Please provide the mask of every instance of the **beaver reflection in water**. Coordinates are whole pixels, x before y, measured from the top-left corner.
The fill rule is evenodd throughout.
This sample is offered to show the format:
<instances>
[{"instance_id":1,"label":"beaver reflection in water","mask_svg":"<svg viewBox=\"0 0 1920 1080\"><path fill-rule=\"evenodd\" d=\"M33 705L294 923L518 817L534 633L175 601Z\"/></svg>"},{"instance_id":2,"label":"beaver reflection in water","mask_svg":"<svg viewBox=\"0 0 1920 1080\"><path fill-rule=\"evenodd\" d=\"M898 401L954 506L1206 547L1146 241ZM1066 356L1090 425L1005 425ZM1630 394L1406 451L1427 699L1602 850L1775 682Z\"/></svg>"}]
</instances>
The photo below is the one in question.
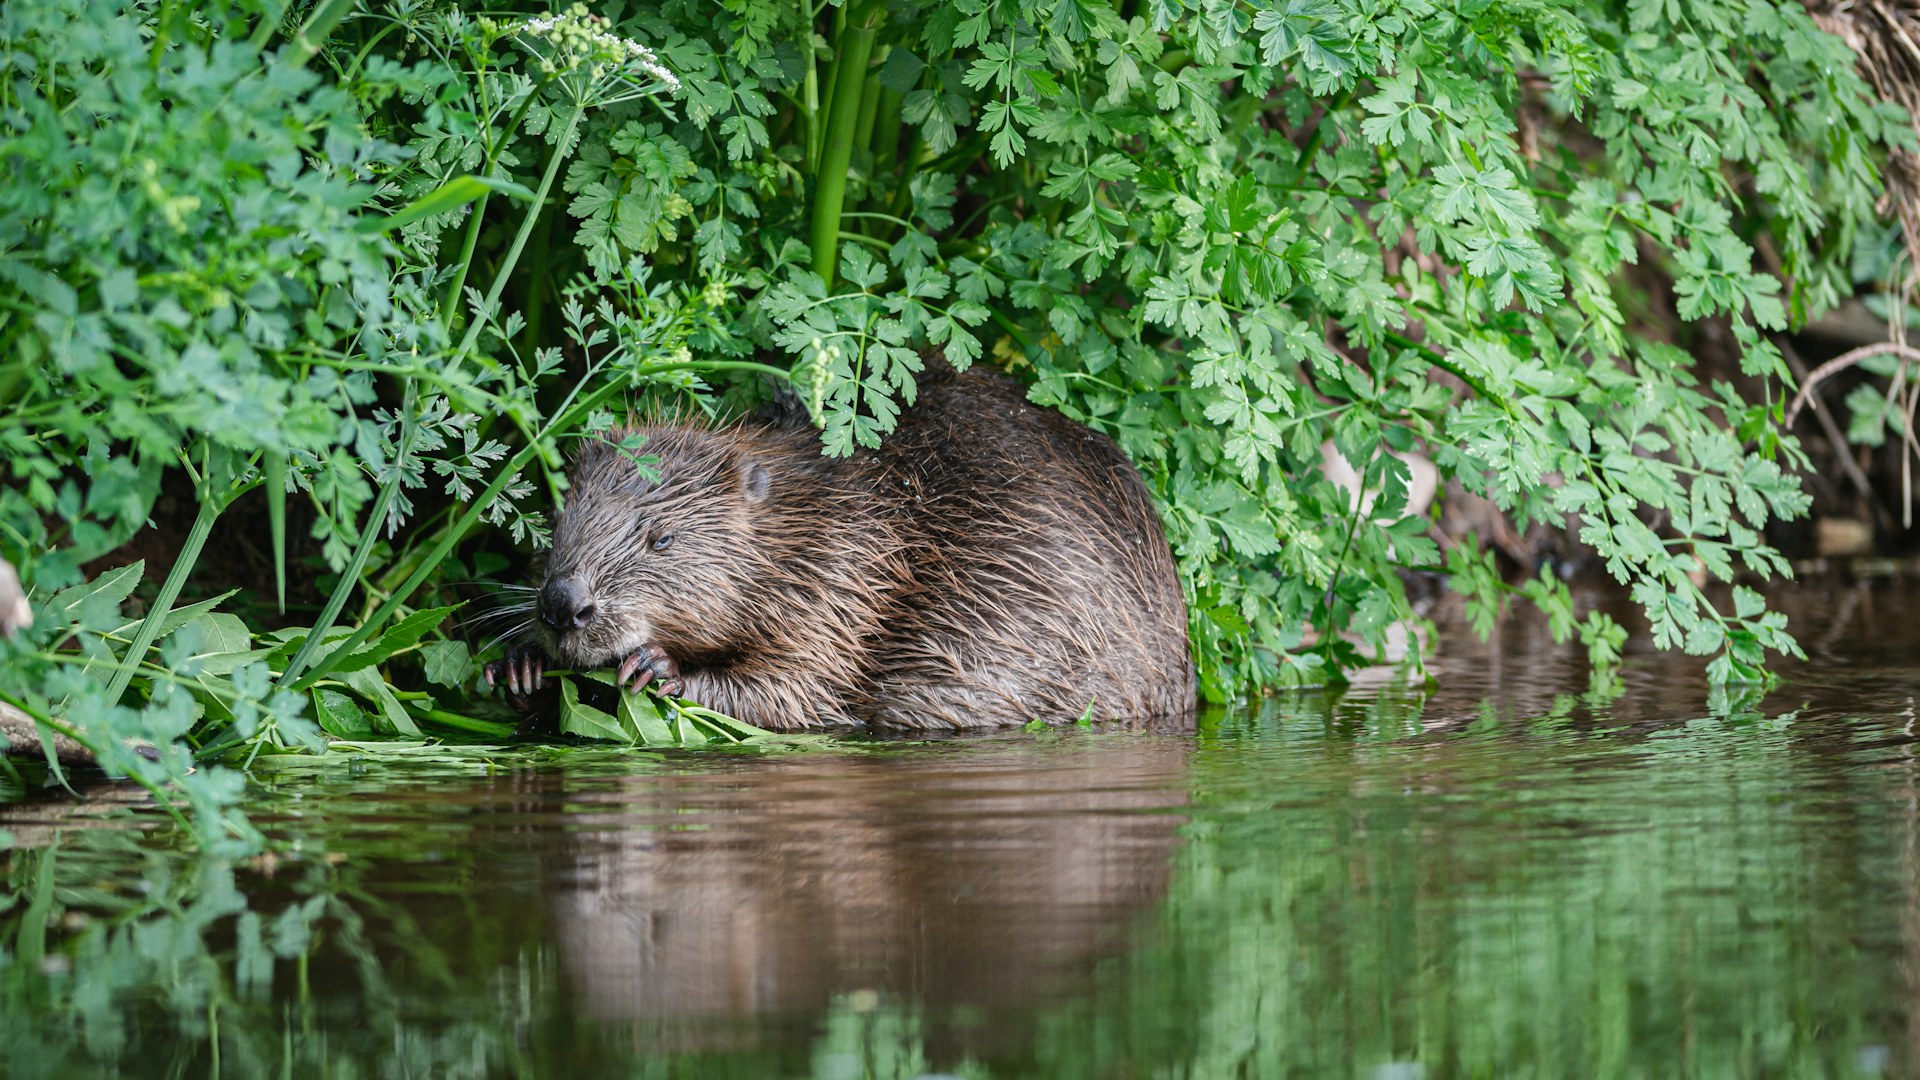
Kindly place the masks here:
<instances>
[{"instance_id":1,"label":"beaver reflection in water","mask_svg":"<svg viewBox=\"0 0 1920 1080\"><path fill-rule=\"evenodd\" d=\"M855 722L892 730L953 730L1072 719L1165 719L1190 714L1196 698L1182 588L1159 520L1137 471L1108 437L1026 401L1019 385L999 375L938 365L922 379L920 398L878 448L835 459L820 453L817 433L806 426L658 424L638 428L659 479L651 481L612 443L590 440L577 455L536 605L538 646L522 646L486 670L520 709L531 710L548 662L585 669L617 664L621 679L637 689L648 682L766 729L794 731Z\"/></svg>"}]
</instances>

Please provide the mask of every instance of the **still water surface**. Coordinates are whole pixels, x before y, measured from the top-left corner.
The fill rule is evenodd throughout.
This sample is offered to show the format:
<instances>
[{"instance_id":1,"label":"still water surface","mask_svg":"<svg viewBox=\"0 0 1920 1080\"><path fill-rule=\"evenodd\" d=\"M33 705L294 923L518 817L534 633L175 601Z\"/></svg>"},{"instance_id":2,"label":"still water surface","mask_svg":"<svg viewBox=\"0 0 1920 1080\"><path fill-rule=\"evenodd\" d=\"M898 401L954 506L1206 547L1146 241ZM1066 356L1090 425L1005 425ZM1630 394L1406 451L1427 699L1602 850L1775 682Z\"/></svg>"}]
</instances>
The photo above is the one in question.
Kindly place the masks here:
<instances>
[{"instance_id":1,"label":"still water surface","mask_svg":"<svg viewBox=\"0 0 1920 1080\"><path fill-rule=\"evenodd\" d=\"M1491 648L1451 638L1434 686L1397 684L1279 697L1250 709L1206 715L1195 734L1056 733L764 754L445 753L281 769L262 783L252 813L290 851L241 865L218 865L155 842L121 792L0 807L0 826L14 833L0 923L0 1076L37 1076L1314 1077L1915 1076L1920 1063L1920 777L1913 704L1920 691L1920 590L1884 581L1803 586L1781 600L1812 657L1764 700L1709 696L1692 661L1637 656L1620 686L1591 686L1583 661L1517 620Z\"/></svg>"}]
</instances>

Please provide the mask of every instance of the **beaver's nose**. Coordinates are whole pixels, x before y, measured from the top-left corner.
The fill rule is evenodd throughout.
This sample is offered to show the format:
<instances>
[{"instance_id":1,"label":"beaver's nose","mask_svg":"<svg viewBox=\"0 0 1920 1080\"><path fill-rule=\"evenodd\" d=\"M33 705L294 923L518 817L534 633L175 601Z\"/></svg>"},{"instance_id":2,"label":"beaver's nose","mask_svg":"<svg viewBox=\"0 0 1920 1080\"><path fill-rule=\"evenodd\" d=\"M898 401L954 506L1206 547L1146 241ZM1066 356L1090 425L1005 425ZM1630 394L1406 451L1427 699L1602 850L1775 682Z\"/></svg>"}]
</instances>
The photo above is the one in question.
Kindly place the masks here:
<instances>
[{"instance_id":1,"label":"beaver's nose","mask_svg":"<svg viewBox=\"0 0 1920 1080\"><path fill-rule=\"evenodd\" d=\"M576 579L563 577L549 581L542 590L538 599L539 616L544 623L556 631L585 628L594 618L598 610L583 584Z\"/></svg>"}]
</instances>

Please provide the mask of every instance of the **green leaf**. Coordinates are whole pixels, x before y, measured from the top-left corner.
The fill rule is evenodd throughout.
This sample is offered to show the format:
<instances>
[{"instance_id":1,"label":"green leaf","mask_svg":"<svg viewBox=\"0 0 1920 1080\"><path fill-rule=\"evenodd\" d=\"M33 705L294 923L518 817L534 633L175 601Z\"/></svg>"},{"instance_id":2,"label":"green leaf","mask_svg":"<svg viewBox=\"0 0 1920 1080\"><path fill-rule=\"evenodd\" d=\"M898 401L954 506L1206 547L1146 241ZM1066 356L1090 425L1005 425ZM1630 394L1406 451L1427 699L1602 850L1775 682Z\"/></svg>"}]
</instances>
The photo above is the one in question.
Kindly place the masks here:
<instances>
[{"instance_id":1,"label":"green leaf","mask_svg":"<svg viewBox=\"0 0 1920 1080\"><path fill-rule=\"evenodd\" d=\"M379 663L417 643L463 605L456 604L443 607L423 609L402 619L370 643L341 662L334 671L356 671Z\"/></svg>"},{"instance_id":2,"label":"green leaf","mask_svg":"<svg viewBox=\"0 0 1920 1080\"><path fill-rule=\"evenodd\" d=\"M373 728L365 713L347 696L332 690L315 689L310 692L316 720L326 733L338 738L355 739L367 737L373 733Z\"/></svg>"},{"instance_id":3,"label":"green leaf","mask_svg":"<svg viewBox=\"0 0 1920 1080\"><path fill-rule=\"evenodd\" d=\"M429 683L456 688L474 676L474 667L469 648L465 642L452 640L425 643L421 648L425 677Z\"/></svg>"},{"instance_id":4,"label":"green leaf","mask_svg":"<svg viewBox=\"0 0 1920 1080\"><path fill-rule=\"evenodd\" d=\"M633 735L621 725L619 720L603 711L581 702L575 685L571 679L560 678L561 700L559 727L562 732L589 739L626 743L634 742Z\"/></svg>"},{"instance_id":5,"label":"green leaf","mask_svg":"<svg viewBox=\"0 0 1920 1080\"><path fill-rule=\"evenodd\" d=\"M173 608L162 621L155 636L155 642L160 641L189 622L211 611L221 603L238 593L237 588L198 602ZM133 620L123 624L110 633L115 637L129 637L140 624L140 620Z\"/></svg>"},{"instance_id":6,"label":"green leaf","mask_svg":"<svg viewBox=\"0 0 1920 1080\"><path fill-rule=\"evenodd\" d=\"M53 597L49 606L71 618L77 618L82 605L90 601L96 604L116 606L128 597L139 583L144 572L144 559L103 573L92 580L62 590Z\"/></svg>"},{"instance_id":7,"label":"green leaf","mask_svg":"<svg viewBox=\"0 0 1920 1080\"><path fill-rule=\"evenodd\" d=\"M623 728L631 733L644 746L670 746L677 745L672 729L662 717L658 703L645 691L637 692L622 687L619 692L618 719Z\"/></svg>"},{"instance_id":8,"label":"green leaf","mask_svg":"<svg viewBox=\"0 0 1920 1080\"><path fill-rule=\"evenodd\" d=\"M694 714L677 710L671 720L675 744L687 748L702 746L714 741L699 725Z\"/></svg>"},{"instance_id":9,"label":"green leaf","mask_svg":"<svg viewBox=\"0 0 1920 1080\"><path fill-rule=\"evenodd\" d=\"M255 662L273 663L276 650L260 648L237 652L196 655L189 654L187 658L193 660L198 676L202 678L224 678ZM168 652L163 649L163 657Z\"/></svg>"},{"instance_id":10,"label":"green leaf","mask_svg":"<svg viewBox=\"0 0 1920 1080\"><path fill-rule=\"evenodd\" d=\"M200 634L200 646L195 656L207 656L248 652L252 645L252 636L243 620L230 613L211 613L197 616L181 628L182 632L196 629Z\"/></svg>"},{"instance_id":11,"label":"green leaf","mask_svg":"<svg viewBox=\"0 0 1920 1080\"><path fill-rule=\"evenodd\" d=\"M354 225L355 230L364 234L383 234L403 227L417 221L449 212L493 193L503 194L526 201L532 201L536 194L525 186L502 179L469 175L463 175L452 179L393 214L383 217L365 217Z\"/></svg>"},{"instance_id":12,"label":"green leaf","mask_svg":"<svg viewBox=\"0 0 1920 1080\"><path fill-rule=\"evenodd\" d=\"M364 668L335 674L341 682L376 706L379 716L391 732L409 736L418 736L420 732L416 722L392 689L374 670Z\"/></svg>"},{"instance_id":13,"label":"green leaf","mask_svg":"<svg viewBox=\"0 0 1920 1080\"><path fill-rule=\"evenodd\" d=\"M724 714L703 708L694 714L700 723L717 736L727 741L742 743L772 738L771 733ZM683 708L682 713L689 711Z\"/></svg>"}]
</instances>

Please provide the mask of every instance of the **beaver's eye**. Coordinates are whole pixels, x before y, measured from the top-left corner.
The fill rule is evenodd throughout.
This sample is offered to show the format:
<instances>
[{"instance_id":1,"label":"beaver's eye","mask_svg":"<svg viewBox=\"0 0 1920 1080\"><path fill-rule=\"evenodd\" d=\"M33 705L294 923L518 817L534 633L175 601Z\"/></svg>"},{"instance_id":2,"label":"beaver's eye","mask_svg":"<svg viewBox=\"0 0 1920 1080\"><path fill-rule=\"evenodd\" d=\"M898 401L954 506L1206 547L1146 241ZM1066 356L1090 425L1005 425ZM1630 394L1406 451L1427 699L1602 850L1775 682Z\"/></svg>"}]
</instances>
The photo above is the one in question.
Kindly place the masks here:
<instances>
[{"instance_id":1,"label":"beaver's eye","mask_svg":"<svg viewBox=\"0 0 1920 1080\"><path fill-rule=\"evenodd\" d=\"M653 546L654 550L659 551L663 551L670 547L674 538L672 534L664 534L654 541Z\"/></svg>"}]
</instances>

